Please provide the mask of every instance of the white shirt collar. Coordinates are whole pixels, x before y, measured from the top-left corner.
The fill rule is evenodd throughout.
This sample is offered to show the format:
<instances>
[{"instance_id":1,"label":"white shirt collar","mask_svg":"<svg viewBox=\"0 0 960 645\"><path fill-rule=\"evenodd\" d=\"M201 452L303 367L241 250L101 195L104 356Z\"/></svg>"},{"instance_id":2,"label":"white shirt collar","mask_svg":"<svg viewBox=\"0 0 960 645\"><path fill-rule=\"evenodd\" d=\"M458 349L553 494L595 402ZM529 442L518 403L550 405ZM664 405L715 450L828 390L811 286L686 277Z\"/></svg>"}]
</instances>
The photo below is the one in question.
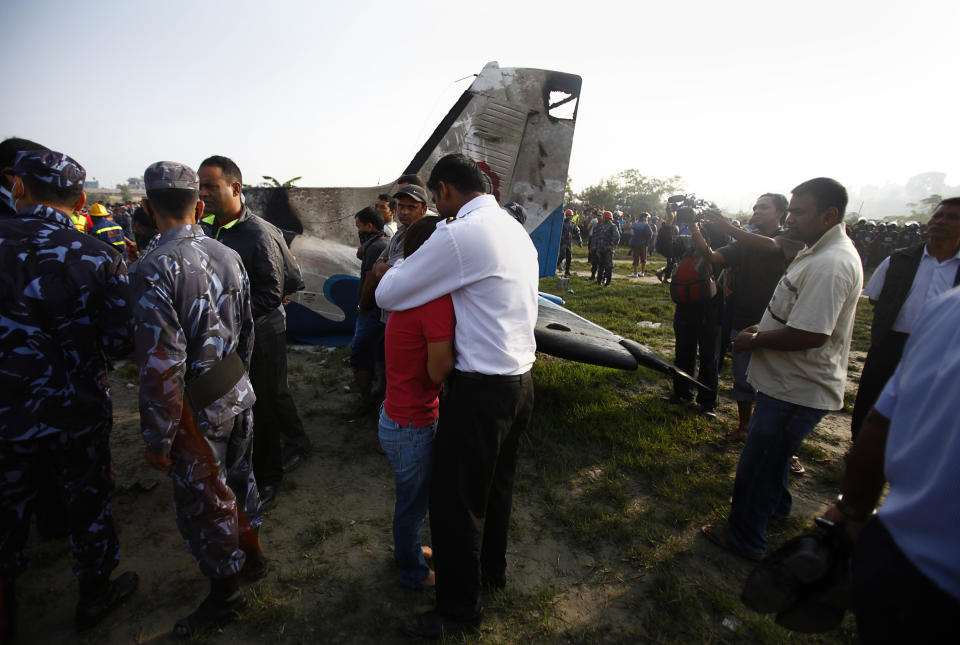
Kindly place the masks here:
<instances>
[{"instance_id":1,"label":"white shirt collar","mask_svg":"<svg viewBox=\"0 0 960 645\"><path fill-rule=\"evenodd\" d=\"M929 252L928 243L924 243L923 256L925 257L929 257L939 264L942 264L938 259ZM943 262L948 262L953 259L960 259L960 248L957 252L952 258L948 258Z\"/></svg>"},{"instance_id":2,"label":"white shirt collar","mask_svg":"<svg viewBox=\"0 0 960 645\"><path fill-rule=\"evenodd\" d=\"M490 194L485 194L476 197L464 204L458 212L456 218L466 217L470 213L484 207L493 207L500 208L494 196Z\"/></svg>"},{"instance_id":3,"label":"white shirt collar","mask_svg":"<svg viewBox=\"0 0 960 645\"><path fill-rule=\"evenodd\" d=\"M819 239L812 245L807 246L798 253L798 256L803 255L808 255L814 253L823 246L831 243L840 236L846 236L842 223L838 223L823 233Z\"/></svg>"}]
</instances>

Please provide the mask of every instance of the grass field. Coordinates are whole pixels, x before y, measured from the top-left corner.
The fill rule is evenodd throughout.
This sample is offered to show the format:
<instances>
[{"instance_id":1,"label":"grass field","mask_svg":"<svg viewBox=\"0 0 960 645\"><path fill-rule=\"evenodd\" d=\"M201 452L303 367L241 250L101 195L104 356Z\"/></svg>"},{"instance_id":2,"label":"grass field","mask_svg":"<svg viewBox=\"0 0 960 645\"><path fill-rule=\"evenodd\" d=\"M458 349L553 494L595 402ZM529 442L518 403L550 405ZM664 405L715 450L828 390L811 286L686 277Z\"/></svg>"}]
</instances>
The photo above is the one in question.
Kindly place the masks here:
<instances>
[{"instance_id":1,"label":"grass field","mask_svg":"<svg viewBox=\"0 0 960 645\"><path fill-rule=\"evenodd\" d=\"M718 440L719 424L663 401L669 385L656 374L620 372L541 357L535 367L537 403L520 483L524 491L544 500L546 519L580 548L606 553L607 565L622 578L642 580L643 584L634 584L621 600L635 620L631 625L618 625L613 631L577 634L575 642L617 642L621 639L666 643L711 642L855 642L851 617L837 633L804 637L777 627L770 618L754 614L738 603L738 592L747 567L731 577L726 554L693 548L699 525L725 519L739 449ZM632 270L626 262L616 264L612 286L603 290L582 277L571 277L571 294L557 292L555 278L542 279L541 290L564 296L567 307L623 336L648 344L665 356L672 357L672 307L666 286L623 279ZM825 458L826 451L811 441L803 458L825 461L821 474L824 506L841 473L839 460ZM796 512L790 520L771 524L770 535L773 547L802 530L813 518ZM853 348L865 351L869 335L870 305L863 299ZM576 253L572 270L590 272L583 252ZM660 323L659 329L637 327L639 321ZM647 264L648 275L664 264L655 260ZM721 374L721 387L729 384L729 371ZM723 399L731 420L734 414L732 403ZM726 621L740 626L733 632L722 624Z\"/></svg>"}]
</instances>

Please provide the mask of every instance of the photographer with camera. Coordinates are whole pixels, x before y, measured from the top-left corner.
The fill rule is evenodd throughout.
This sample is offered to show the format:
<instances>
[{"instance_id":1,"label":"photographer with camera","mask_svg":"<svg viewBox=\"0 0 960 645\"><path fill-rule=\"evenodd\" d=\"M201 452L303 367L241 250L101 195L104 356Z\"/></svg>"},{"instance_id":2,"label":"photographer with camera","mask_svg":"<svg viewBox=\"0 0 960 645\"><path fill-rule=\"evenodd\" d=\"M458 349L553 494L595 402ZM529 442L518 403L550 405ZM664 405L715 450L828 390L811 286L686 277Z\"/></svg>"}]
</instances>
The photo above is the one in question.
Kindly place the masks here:
<instances>
[{"instance_id":1,"label":"photographer with camera","mask_svg":"<svg viewBox=\"0 0 960 645\"><path fill-rule=\"evenodd\" d=\"M765 193L756 199L750 224L757 233L752 233L736 227L716 209L704 211L704 220L717 232L735 238L731 243L714 251L704 238L698 224L691 225L691 231L699 254L715 267L726 266L734 271L734 296L727 302L732 308L730 339L735 338L741 330L759 322L776 287L786 268L804 244L787 236L782 226L787 214L788 199L782 194ZM739 425L736 431L729 433L726 438L733 440L745 440L757 390L747 382L746 374L750 356L749 351L734 352L732 361L734 381L733 397L738 407ZM778 245L766 245L767 238L777 240Z\"/></svg>"},{"instance_id":2,"label":"photographer with camera","mask_svg":"<svg viewBox=\"0 0 960 645\"><path fill-rule=\"evenodd\" d=\"M686 229L691 227L700 219L707 204L691 196L681 195L669 198L667 213L657 240L657 250L668 259L668 266L674 267L669 277L671 297L676 304L674 320L675 342L675 365L688 374L694 375L699 352L699 369L695 377L712 390L700 390L697 397L702 413L709 418L716 418L718 367L718 324L723 295L718 288L714 267L697 253L697 247L693 237L688 234L682 235L674 220ZM675 377L673 402L690 402L693 398L689 382Z\"/></svg>"}]
</instances>

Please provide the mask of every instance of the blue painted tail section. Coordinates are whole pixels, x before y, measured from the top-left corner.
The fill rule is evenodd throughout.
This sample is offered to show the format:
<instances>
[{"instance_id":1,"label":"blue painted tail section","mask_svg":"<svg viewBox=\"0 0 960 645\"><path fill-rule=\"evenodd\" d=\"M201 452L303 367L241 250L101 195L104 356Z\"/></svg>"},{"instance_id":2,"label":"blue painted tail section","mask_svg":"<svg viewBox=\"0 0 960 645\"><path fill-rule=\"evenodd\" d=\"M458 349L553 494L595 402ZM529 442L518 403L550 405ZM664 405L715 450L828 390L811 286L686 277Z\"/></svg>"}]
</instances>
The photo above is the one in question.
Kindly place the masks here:
<instances>
[{"instance_id":1,"label":"blue painted tail section","mask_svg":"<svg viewBox=\"0 0 960 645\"><path fill-rule=\"evenodd\" d=\"M357 314L357 308L359 277L340 274L332 276L325 281L323 288L325 298L343 311L346 318L341 321L334 321L296 302L292 302L286 307L287 319L287 336L294 342L332 346L346 345L352 340Z\"/></svg>"},{"instance_id":2,"label":"blue painted tail section","mask_svg":"<svg viewBox=\"0 0 960 645\"><path fill-rule=\"evenodd\" d=\"M531 232L530 236L538 252L540 269L539 277L555 276L563 221L564 219L562 205L560 205Z\"/></svg>"}]
</instances>

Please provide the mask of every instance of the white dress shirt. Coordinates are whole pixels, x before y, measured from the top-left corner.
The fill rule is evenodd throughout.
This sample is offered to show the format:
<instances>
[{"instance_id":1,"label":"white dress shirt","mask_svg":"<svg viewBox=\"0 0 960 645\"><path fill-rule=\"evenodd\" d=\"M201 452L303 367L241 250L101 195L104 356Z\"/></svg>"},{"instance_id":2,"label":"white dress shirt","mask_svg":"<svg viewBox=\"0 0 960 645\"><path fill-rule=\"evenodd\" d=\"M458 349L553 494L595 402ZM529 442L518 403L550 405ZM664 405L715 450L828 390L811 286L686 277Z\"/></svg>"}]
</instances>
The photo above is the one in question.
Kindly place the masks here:
<instances>
[{"instance_id":1,"label":"white dress shirt","mask_svg":"<svg viewBox=\"0 0 960 645\"><path fill-rule=\"evenodd\" d=\"M381 308L392 311L405 310L422 305L446 294L451 294L456 318L455 342L456 370L494 375L516 375L528 372L535 360L536 345L534 335L538 306L539 265L537 252L524 227L502 210L493 195L481 195L464 204L455 218L439 223L434 233L418 250L386 273L376 289L376 301Z\"/></svg>"},{"instance_id":2,"label":"white dress shirt","mask_svg":"<svg viewBox=\"0 0 960 645\"><path fill-rule=\"evenodd\" d=\"M925 244L922 257L909 292L892 326L892 330L908 334L912 333L919 311L927 301L952 288L960 263L960 251L954 256L941 263L929 253ZM889 255L877 268L862 293L873 302L878 301L883 288L890 261Z\"/></svg>"}]
</instances>

